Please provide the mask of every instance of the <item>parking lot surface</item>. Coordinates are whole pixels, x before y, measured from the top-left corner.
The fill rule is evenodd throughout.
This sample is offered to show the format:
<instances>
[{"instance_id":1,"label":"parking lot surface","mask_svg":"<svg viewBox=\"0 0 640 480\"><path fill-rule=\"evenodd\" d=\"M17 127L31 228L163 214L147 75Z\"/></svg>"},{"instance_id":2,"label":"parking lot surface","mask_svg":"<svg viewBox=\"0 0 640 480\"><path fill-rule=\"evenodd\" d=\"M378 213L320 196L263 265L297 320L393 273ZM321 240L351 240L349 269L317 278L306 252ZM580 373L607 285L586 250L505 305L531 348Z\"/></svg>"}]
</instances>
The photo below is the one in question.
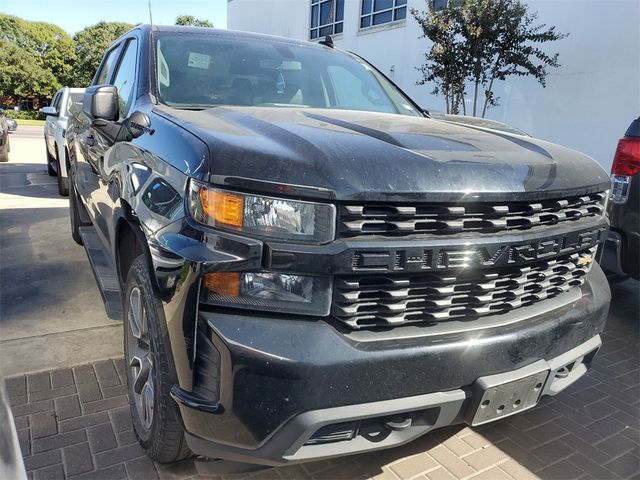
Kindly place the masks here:
<instances>
[{"instance_id":1,"label":"parking lot surface","mask_svg":"<svg viewBox=\"0 0 640 480\"><path fill-rule=\"evenodd\" d=\"M167 479L200 478L191 459L173 466L154 465L137 445L129 417L122 354L122 324L107 319L83 249L72 242L69 233L67 200L57 196L54 179L47 176L41 130L20 128L13 137L10 164L0 164L0 357L25 462L30 478L98 478ZM601 350L589 374L557 397L545 399L538 407L526 413L475 429L459 426L436 431L400 448L234 476L271 479L338 479L365 478L388 479L590 479L640 478L640 426L639 283L630 280L612 285L613 303Z\"/></svg>"},{"instance_id":2,"label":"parking lot surface","mask_svg":"<svg viewBox=\"0 0 640 480\"><path fill-rule=\"evenodd\" d=\"M56 178L47 176L43 127L20 126L10 137L11 150L9 163L0 164L0 348L1 368L5 375L55 368L84 361L93 361L121 355L122 348L121 323L109 320L101 306L102 302L83 248L71 241L67 198L60 197L57 192Z\"/></svg>"}]
</instances>

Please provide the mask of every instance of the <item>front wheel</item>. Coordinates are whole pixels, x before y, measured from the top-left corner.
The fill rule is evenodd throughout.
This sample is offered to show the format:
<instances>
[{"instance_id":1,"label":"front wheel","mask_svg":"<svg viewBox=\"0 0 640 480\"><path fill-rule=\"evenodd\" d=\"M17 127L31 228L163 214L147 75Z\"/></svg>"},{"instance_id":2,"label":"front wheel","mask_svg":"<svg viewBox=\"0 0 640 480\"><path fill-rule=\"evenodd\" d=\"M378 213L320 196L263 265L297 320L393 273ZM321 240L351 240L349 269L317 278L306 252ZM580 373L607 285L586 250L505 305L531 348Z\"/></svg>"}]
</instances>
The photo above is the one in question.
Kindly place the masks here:
<instances>
[{"instance_id":1,"label":"front wheel","mask_svg":"<svg viewBox=\"0 0 640 480\"><path fill-rule=\"evenodd\" d=\"M178 461L188 457L191 453L185 441L183 429L176 415L176 410L170 395L172 383L169 371L169 346L160 326L164 318L161 302L153 288L148 266L144 255L140 255L134 261L128 273L125 289L124 304L124 346L130 408L135 432L140 444L150 458L160 463L169 463Z\"/></svg>"}]
</instances>

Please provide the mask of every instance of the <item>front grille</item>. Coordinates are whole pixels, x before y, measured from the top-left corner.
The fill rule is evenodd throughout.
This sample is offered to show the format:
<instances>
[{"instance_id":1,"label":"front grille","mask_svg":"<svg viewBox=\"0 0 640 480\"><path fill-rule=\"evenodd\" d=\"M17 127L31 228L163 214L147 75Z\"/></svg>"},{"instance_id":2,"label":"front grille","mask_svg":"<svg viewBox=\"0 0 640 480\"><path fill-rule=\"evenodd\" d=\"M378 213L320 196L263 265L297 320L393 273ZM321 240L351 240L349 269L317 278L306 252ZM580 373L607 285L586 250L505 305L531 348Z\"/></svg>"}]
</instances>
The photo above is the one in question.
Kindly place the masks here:
<instances>
[{"instance_id":1,"label":"front grille","mask_svg":"<svg viewBox=\"0 0 640 480\"><path fill-rule=\"evenodd\" d=\"M592 263L591 253L587 251L538 262L528 266L481 270L477 269L408 275L365 275L336 277L332 315L353 329L373 327L385 327L418 323L429 324L453 320L463 321L476 319L483 316L504 313L523 306L527 306L557 295L583 283Z\"/></svg>"},{"instance_id":2,"label":"front grille","mask_svg":"<svg viewBox=\"0 0 640 480\"><path fill-rule=\"evenodd\" d=\"M342 237L365 235L374 235L397 236L425 233L434 234L449 234L463 232L491 233L506 230L521 230L543 225L552 225L567 221L574 221L587 217L603 215L606 196L606 191L593 194L532 202L444 204L377 204L341 205L339 230Z\"/></svg>"}]
</instances>

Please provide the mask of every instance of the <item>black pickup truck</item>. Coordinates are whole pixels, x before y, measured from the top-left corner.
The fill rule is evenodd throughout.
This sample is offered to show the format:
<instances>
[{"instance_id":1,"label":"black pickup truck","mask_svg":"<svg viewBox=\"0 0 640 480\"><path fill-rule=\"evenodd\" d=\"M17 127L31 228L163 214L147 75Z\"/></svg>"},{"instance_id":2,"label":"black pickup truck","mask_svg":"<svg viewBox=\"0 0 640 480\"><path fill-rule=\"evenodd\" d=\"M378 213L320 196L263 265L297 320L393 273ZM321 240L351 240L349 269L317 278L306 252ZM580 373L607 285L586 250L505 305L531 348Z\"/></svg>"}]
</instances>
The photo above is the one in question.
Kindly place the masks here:
<instances>
[{"instance_id":1,"label":"black pickup truck","mask_svg":"<svg viewBox=\"0 0 640 480\"><path fill-rule=\"evenodd\" d=\"M138 26L117 40L106 53L79 112L69 122L72 236L85 246L109 315L124 319L124 347L133 422L142 447L158 462L172 462L188 455L266 465L280 465L401 445L436 428L456 423L479 425L534 407L542 396L556 394L585 374L599 348L610 301L609 287L593 253L607 235L608 174L589 156L527 137L432 119L386 77L360 57L335 49L329 38L317 44L245 33L183 27Z\"/></svg>"}]
</instances>

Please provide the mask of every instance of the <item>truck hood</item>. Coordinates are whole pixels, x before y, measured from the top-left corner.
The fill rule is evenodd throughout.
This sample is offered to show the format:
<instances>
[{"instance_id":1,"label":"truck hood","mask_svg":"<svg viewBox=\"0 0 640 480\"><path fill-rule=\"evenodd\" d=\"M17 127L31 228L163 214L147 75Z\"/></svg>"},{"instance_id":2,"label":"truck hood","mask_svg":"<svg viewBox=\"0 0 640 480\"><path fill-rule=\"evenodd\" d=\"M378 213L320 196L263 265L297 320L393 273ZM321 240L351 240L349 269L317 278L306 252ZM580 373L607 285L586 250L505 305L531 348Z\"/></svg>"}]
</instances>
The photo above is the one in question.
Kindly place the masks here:
<instances>
[{"instance_id":1,"label":"truck hood","mask_svg":"<svg viewBox=\"0 0 640 480\"><path fill-rule=\"evenodd\" d=\"M206 143L210 152L210 172L214 182L231 185L245 179L309 187L313 190L326 190L329 196L344 200L451 200L480 201L500 198L524 200L566 195L570 192L595 192L607 188L609 176L593 159L576 151L538 140L476 127L459 125L428 118L368 112L301 108L247 107L219 107L198 111L178 110L160 106L154 111L179 124Z\"/></svg>"}]
</instances>

